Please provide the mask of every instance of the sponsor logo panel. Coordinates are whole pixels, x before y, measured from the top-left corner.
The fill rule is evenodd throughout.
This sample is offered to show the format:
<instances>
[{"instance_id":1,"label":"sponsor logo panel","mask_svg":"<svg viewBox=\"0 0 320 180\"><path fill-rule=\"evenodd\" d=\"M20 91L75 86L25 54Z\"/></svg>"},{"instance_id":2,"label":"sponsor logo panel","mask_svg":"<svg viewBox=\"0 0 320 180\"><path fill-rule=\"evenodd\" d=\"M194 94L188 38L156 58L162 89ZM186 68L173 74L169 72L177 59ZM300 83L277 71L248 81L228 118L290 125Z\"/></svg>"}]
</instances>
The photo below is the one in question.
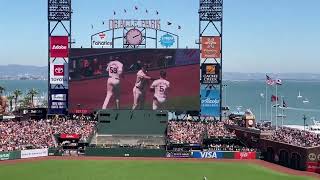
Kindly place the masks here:
<instances>
[{"instance_id":1,"label":"sponsor logo panel","mask_svg":"<svg viewBox=\"0 0 320 180\"><path fill-rule=\"evenodd\" d=\"M50 84L59 85L57 84L67 86L68 84L68 67L67 63L51 63L50 66Z\"/></svg>"},{"instance_id":2,"label":"sponsor logo panel","mask_svg":"<svg viewBox=\"0 0 320 180\"><path fill-rule=\"evenodd\" d=\"M172 46L175 42L175 38L171 35L170 34L166 34L162 36L161 35L160 41L159 41L162 46L167 48Z\"/></svg>"},{"instance_id":3,"label":"sponsor logo panel","mask_svg":"<svg viewBox=\"0 0 320 180\"><path fill-rule=\"evenodd\" d=\"M190 158L191 156L191 152L185 152L173 151L169 151L166 153L166 157L171 158Z\"/></svg>"},{"instance_id":4,"label":"sponsor logo panel","mask_svg":"<svg viewBox=\"0 0 320 180\"><path fill-rule=\"evenodd\" d=\"M220 65L218 64L202 64L201 69L201 83L204 84L219 84L220 82Z\"/></svg>"},{"instance_id":5,"label":"sponsor logo panel","mask_svg":"<svg viewBox=\"0 0 320 180\"><path fill-rule=\"evenodd\" d=\"M108 40L108 35L107 37L106 33L102 32L103 33L99 33L97 37L96 35L92 41L92 45L96 47L96 46L101 47L111 47L112 45L112 41Z\"/></svg>"},{"instance_id":6,"label":"sponsor logo panel","mask_svg":"<svg viewBox=\"0 0 320 180\"><path fill-rule=\"evenodd\" d=\"M256 152L235 152L234 157L236 159L256 159Z\"/></svg>"},{"instance_id":7,"label":"sponsor logo panel","mask_svg":"<svg viewBox=\"0 0 320 180\"><path fill-rule=\"evenodd\" d=\"M50 39L50 57L53 58L64 58L68 57L69 53L68 42L68 36L51 36Z\"/></svg>"},{"instance_id":8,"label":"sponsor logo panel","mask_svg":"<svg viewBox=\"0 0 320 180\"><path fill-rule=\"evenodd\" d=\"M205 37L201 37L201 58L221 58L221 37L219 36L203 36Z\"/></svg>"},{"instance_id":9,"label":"sponsor logo panel","mask_svg":"<svg viewBox=\"0 0 320 180\"><path fill-rule=\"evenodd\" d=\"M320 162L306 162L307 169L305 169L309 172L313 172L320 173Z\"/></svg>"},{"instance_id":10,"label":"sponsor logo panel","mask_svg":"<svg viewBox=\"0 0 320 180\"><path fill-rule=\"evenodd\" d=\"M192 152L192 157L195 158L206 158L215 159L219 159L223 158L223 152L215 151L202 151L204 152L200 151L202 152L194 151L196 152Z\"/></svg>"},{"instance_id":11,"label":"sponsor logo panel","mask_svg":"<svg viewBox=\"0 0 320 180\"><path fill-rule=\"evenodd\" d=\"M201 115L204 116L212 116L217 117L215 116L220 116L220 93L218 90L202 89L201 90Z\"/></svg>"}]
</instances>

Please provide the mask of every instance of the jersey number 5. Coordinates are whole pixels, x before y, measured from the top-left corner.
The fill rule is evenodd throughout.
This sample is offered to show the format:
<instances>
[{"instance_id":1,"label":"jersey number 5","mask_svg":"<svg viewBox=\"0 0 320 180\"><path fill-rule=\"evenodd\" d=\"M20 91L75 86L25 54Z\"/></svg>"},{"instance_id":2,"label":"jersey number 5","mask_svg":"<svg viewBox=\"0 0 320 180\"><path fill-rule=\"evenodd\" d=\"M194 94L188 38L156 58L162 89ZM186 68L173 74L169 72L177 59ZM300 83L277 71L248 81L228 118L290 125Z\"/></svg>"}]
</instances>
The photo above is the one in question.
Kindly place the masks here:
<instances>
[{"instance_id":1,"label":"jersey number 5","mask_svg":"<svg viewBox=\"0 0 320 180\"><path fill-rule=\"evenodd\" d=\"M165 91L164 86L160 86L160 92L163 93Z\"/></svg>"}]
</instances>

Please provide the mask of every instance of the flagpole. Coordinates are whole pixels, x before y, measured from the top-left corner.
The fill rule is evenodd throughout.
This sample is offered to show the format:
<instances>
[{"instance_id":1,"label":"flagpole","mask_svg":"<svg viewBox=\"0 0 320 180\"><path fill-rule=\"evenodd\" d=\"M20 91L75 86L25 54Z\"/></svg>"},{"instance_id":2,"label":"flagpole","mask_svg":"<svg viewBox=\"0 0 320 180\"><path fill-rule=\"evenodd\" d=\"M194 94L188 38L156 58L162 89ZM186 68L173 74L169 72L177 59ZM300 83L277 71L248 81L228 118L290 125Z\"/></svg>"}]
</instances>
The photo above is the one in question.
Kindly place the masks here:
<instances>
[{"instance_id":1,"label":"flagpole","mask_svg":"<svg viewBox=\"0 0 320 180\"><path fill-rule=\"evenodd\" d=\"M270 103L271 105L271 112L270 110L271 114L270 112L271 118L270 116L271 119L271 127L273 123L272 122L273 121L272 112L273 110L272 103Z\"/></svg>"},{"instance_id":2,"label":"flagpole","mask_svg":"<svg viewBox=\"0 0 320 180\"><path fill-rule=\"evenodd\" d=\"M282 126L283 127L284 113L284 109L283 96L281 96L282 106L282 124L281 122Z\"/></svg>"},{"instance_id":3,"label":"flagpole","mask_svg":"<svg viewBox=\"0 0 320 180\"><path fill-rule=\"evenodd\" d=\"M261 102L260 104L260 123L261 121Z\"/></svg>"},{"instance_id":4,"label":"flagpole","mask_svg":"<svg viewBox=\"0 0 320 180\"><path fill-rule=\"evenodd\" d=\"M276 129L278 129L278 124L277 119L278 121L278 111L277 113L278 107L278 101L277 88L278 86L276 82Z\"/></svg>"},{"instance_id":5,"label":"flagpole","mask_svg":"<svg viewBox=\"0 0 320 180\"><path fill-rule=\"evenodd\" d=\"M267 91L267 83L265 83L265 118L266 116L265 120L267 120L267 98L268 100L267 96L268 98Z\"/></svg>"}]
</instances>

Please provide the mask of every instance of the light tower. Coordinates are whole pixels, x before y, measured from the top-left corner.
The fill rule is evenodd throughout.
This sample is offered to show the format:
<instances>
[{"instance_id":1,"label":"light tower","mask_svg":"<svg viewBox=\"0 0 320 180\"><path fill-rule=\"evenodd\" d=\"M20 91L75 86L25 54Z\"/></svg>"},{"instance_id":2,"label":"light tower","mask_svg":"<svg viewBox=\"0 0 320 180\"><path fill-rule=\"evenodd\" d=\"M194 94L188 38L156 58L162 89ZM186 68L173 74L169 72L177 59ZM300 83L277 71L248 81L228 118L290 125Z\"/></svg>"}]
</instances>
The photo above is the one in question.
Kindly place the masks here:
<instances>
[{"instance_id":1,"label":"light tower","mask_svg":"<svg viewBox=\"0 0 320 180\"><path fill-rule=\"evenodd\" d=\"M71 4L71 0L48 0L48 114L55 115L53 114L63 115L68 112L68 76L69 78L68 70L69 50L71 47L71 17L72 13Z\"/></svg>"},{"instance_id":2,"label":"light tower","mask_svg":"<svg viewBox=\"0 0 320 180\"><path fill-rule=\"evenodd\" d=\"M220 120L222 120L222 59L222 54L223 20L223 0L200 0L199 19L199 33L200 59L200 63L201 77L200 82L201 116L212 117L219 117Z\"/></svg>"}]
</instances>

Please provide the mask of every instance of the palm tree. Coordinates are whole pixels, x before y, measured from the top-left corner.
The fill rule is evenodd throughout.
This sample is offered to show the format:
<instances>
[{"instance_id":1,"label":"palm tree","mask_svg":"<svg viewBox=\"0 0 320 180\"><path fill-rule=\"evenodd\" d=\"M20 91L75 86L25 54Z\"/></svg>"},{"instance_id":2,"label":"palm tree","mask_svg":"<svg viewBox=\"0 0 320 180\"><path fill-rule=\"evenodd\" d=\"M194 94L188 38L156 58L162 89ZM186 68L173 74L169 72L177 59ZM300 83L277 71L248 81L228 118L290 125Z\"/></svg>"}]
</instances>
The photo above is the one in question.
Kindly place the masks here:
<instances>
[{"instance_id":1,"label":"palm tree","mask_svg":"<svg viewBox=\"0 0 320 180\"><path fill-rule=\"evenodd\" d=\"M12 95L11 95L7 97L7 99L9 102L10 106L9 107L10 111L12 111L13 101L14 98L16 98Z\"/></svg>"},{"instance_id":2,"label":"palm tree","mask_svg":"<svg viewBox=\"0 0 320 180\"><path fill-rule=\"evenodd\" d=\"M22 94L22 91L18 89L17 89L12 93L14 94L15 106L15 110L17 110L17 104L19 96L23 95Z\"/></svg>"},{"instance_id":3,"label":"palm tree","mask_svg":"<svg viewBox=\"0 0 320 180\"><path fill-rule=\"evenodd\" d=\"M29 95L31 99L30 98L31 102L31 106L34 107L34 97L40 93L35 89L33 87L31 90L29 90L28 94L27 92L28 97Z\"/></svg>"},{"instance_id":4,"label":"palm tree","mask_svg":"<svg viewBox=\"0 0 320 180\"><path fill-rule=\"evenodd\" d=\"M0 86L0 97L2 94L5 90L6 89L2 86Z\"/></svg>"},{"instance_id":5,"label":"palm tree","mask_svg":"<svg viewBox=\"0 0 320 180\"><path fill-rule=\"evenodd\" d=\"M30 105L31 97L29 95L25 96L21 101L20 99L20 107L24 108L28 108Z\"/></svg>"}]
</instances>

